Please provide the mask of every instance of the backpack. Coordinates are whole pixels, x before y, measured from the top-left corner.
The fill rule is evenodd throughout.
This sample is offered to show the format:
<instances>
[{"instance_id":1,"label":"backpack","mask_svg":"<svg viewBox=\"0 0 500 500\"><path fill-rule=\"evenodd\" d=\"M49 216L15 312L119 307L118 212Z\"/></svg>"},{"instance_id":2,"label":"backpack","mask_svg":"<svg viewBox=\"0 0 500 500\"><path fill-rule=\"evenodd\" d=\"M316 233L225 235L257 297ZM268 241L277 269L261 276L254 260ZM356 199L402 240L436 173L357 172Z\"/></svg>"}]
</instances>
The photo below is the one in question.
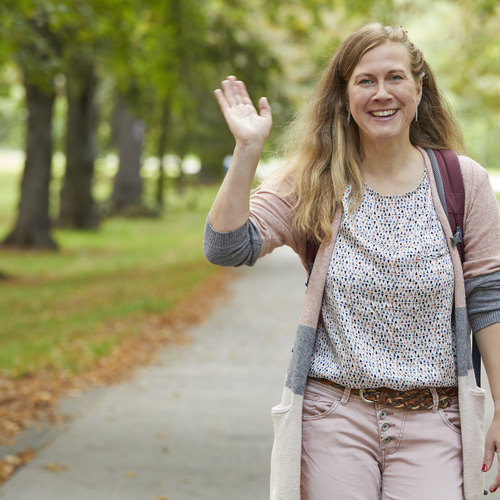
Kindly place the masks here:
<instances>
[{"instance_id":1,"label":"backpack","mask_svg":"<svg viewBox=\"0 0 500 500\"><path fill-rule=\"evenodd\" d=\"M465 194L462 176L458 157L455 151L451 150L439 150L425 149L429 156L437 186L440 201L447 215L453 235L451 239L453 247L457 247L463 265L465 259L465 255L463 241L463 226ZM319 246L317 242L306 241L306 260L309 270L309 275L306 284L308 284L314 262ZM481 374L481 359L478 347L475 338L473 338L472 354L474 371L477 385L480 386Z\"/></svg>"}]
</instances>

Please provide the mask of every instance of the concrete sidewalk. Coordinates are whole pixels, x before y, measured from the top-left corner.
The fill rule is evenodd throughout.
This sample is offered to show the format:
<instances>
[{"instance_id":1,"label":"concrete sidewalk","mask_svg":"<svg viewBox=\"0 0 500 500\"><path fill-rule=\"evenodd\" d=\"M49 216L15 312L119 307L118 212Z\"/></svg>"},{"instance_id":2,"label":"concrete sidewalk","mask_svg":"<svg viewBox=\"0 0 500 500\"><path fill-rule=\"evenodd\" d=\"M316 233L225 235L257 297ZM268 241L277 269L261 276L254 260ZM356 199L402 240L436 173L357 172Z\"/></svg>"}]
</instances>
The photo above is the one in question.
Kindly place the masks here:
<instances>
[{"instance_id":1,"label":"concrete sidewalk","mask_svg":"<svg viewBox=\"0 0 500 500\"><path fill-rule=\"evenodd\" d=\"M253 267L234 270L240 277L231 283L232 298L213 313L206 323L190 330L195 343L184 347L168 346L162 354L160 364L140 370L131 383L90 391L81 397L62 401L62 413L79 413L79 418L61 428L48 426L40 431L31 430L19 438L18 450L30 445L37 450L37 457L0 488L0 500L266 500L269 494L269 465L273 432L269 409L279 401L304 292L304 271L291 251L280 249ZM489 396L487 422L491 421L492 407ZM487 486L493 481L494 471L487 474ZM488 497L500 498L500 492Z\"/></svg>"},{"instance_id":2,"label":"concrete sidewalk","mask_svg":"<svg viewBox=\"0 0 500 500\"><path fill-rule=\"evenodd\" d=\"M65 400L62 404L62 413L77 413L81 416L61 429L48 427L39 432L31 430L19 439L18 448L33 446L37 451L37 457L0 488L0 500L133 500L257 500L269 498L269 466L273 432L269 409L279 402L304 292L304 272L291 250L280 250L251 268L234 270L240 277L231 283L232 299L213 313L206 323L190 330L195 343L184 347L168 346L161 357L161 364L142 369L131 383L87 392L82 398Z\"/></svg>"}]
</instances>

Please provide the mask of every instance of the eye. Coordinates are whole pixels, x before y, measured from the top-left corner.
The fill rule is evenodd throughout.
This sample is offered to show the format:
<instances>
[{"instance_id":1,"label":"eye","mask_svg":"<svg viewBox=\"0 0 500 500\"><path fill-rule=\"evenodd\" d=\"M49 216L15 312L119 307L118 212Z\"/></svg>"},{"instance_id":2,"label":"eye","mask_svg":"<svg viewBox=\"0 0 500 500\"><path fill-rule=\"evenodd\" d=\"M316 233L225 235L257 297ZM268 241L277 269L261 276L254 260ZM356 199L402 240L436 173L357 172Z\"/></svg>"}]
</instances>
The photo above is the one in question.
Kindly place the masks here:
<instances>
[{"instance_id":1,"label":"eye","mask_svg":"<svg viewBox=\"0 0 500 500\"><path fill-rule=\"evenodd\" d=\"M400 75L392 75L390 78L390 80L395 81L400 81L405 79Z\"/></svg>"},{"instance_id":2,"label":"eye","mask_svg":"<svg viewBox=\"0 0 500 500\"><path fill-rule=\"evenodd\" d=\"M372 80L368 78L364 78L362 79L357 83L360 85L368 85L372 83Z\"/></svg>"}]
</instances>

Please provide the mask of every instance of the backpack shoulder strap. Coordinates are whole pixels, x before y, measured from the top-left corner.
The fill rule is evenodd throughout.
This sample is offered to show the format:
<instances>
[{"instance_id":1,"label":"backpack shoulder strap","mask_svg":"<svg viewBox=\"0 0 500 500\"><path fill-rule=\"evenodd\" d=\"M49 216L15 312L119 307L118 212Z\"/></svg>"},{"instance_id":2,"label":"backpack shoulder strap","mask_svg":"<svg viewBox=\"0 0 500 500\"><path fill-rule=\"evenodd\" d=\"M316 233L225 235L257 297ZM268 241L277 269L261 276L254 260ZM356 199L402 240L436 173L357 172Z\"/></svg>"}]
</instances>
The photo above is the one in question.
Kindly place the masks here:
<instances>
[{"instance_id":1,"label":"backpack shoulder strap","mask_svg":"<svg viewBox=\"0 0 500 500\"><path fill-rule=\"evenodd\" d=\"M463 223L464 215L465 193L458 155L453 150L436 150L426 149L431 161L441 203L445 211L448 215L451 229L456 232L452 238L452 245L457 247L463 265L465 260L465 255L463 241ZM475 338L473 338L472 353L474 371L477 385L480 386L481 376L481 358Z\"/></svg>"},{"instance_id":2,"label":"backpack shoulder strap","mask_svg":"<svg viewBox=\"0 0 500 500\"><path fill-rule=\"evenodd\" d=\"M308 286L310 277L312 272L312 270L316 256L319 249L319 242L311 240L306 240L306 263L308 267L308 274L306 284L305 282L306 287Z\"/></svg>"},{"instance_id":3,"label":"backpack shoulder strap","mask_svg":"<svg viewBox=\"0 0 500 500\"><path fill-rule=\"evenodd\" d=\"M465 258L465 254L463 244L463 221L464 215L465 193L459 160L457 154L451 150L435 150L427 149L436 182L441 203L444 209L447 213L451 229L454 235L452 238L452 245L457 247L463 264Z\"/></svg>"}]
</instances>

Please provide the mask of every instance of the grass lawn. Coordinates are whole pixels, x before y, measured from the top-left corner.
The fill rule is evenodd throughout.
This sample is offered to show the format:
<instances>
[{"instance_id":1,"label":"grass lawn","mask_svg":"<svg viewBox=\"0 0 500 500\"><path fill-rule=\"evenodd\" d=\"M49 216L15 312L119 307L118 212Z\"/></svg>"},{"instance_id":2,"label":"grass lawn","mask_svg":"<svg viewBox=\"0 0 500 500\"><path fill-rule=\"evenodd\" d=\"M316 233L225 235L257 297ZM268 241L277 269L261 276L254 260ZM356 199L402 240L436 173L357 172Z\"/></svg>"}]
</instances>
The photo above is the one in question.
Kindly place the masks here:
<instances>
[{"instance_id":1,"label":"grass lawn","mask_svg":"<svg viewBox=\"0 0 500 500\"><path fill-rule=\"evenodd\" d=\"M216 269L205 261L202 251L202 237L205 218L216 192L216 187L201 187L182 196L169 191L165 214L159 219L137 218L133 219L115 218L104 220L99 231L94 232L65 230L54 230L54 236L61 248L59 252L37 252L0 249L0 271L7 275L9 279L0 282L2 299L0 303L0 374L17 377L47 369L70 374L84 370L111 351L113 346L127 336L140 336L139 320L149 314L166 312ZM0 171L0 239L11 229L16 216L19 176L10 172Z\"/></svg>"}]
</instances>

